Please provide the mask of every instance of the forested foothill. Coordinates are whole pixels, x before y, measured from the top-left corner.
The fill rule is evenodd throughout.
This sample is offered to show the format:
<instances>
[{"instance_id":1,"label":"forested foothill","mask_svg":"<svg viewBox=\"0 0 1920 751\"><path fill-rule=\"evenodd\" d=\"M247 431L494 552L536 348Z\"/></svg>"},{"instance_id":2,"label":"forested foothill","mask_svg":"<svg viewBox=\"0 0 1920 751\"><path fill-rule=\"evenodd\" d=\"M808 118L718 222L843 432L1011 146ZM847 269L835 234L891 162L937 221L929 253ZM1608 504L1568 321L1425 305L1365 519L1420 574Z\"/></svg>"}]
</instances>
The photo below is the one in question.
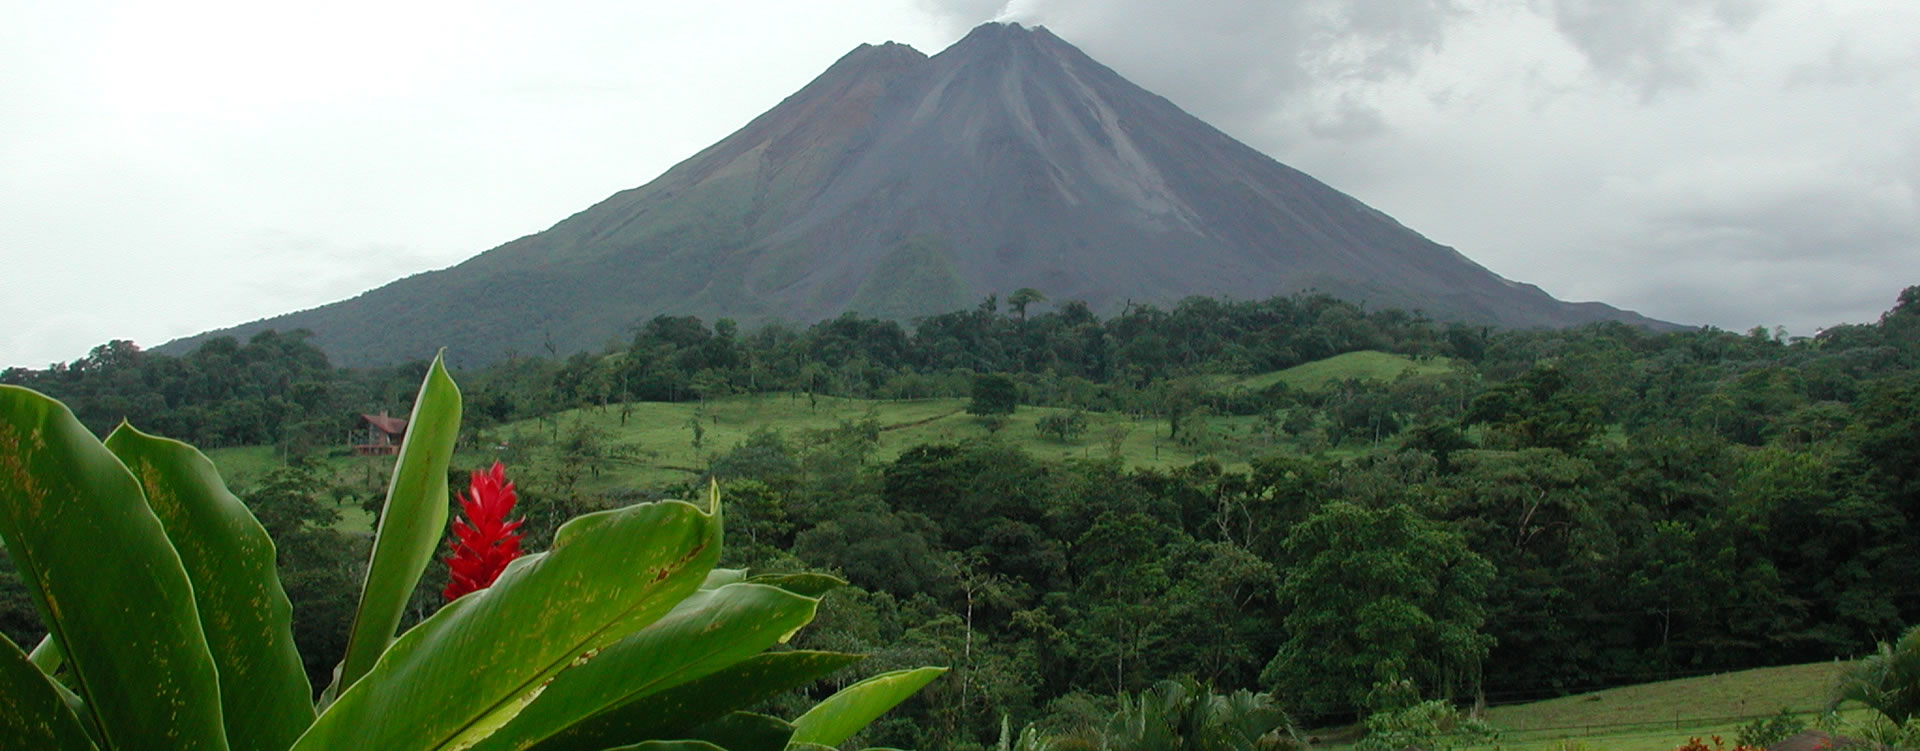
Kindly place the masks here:
<instances>
[{"instance_id":1,"label":"forested foothill","mask_svg":"<svg viewBox=\"0 0 1920 751\"><path fill-rule=\"evenodd\" d=\"M953 749L1029 735L1112 739L1142 712L1174 712L1208 691L1263 728L1326 726L1438 705L1500 705L1664 678L1865 656L1920 619L1920 285L1874 323L1836 326L1803 338L1765 330L1655 333L1622 324L1506 332L1306 295L1252 302L1191 298L1169 309L1137 305L1104 320L1074 301L1033 313L1031 296L1004 312L997 301L907 324L848 315L802 328L659 316L601 352L513 357L459 371L467 407L462 452L486 456L510 425L542 424L552 439L515 455L530 548L538 549L566 517L636 499L679 495L713 477L728 500L726 565L768 570L834 570L849 580L794 646L873 653L862 673L912 665L951 665L954 671L873 728L872 742ZM261 333L244 342L218 338L179 358L112 341L71 363L4 371L0 379L60 398L100 434L122 421L206 447L272 446L277 465L236 489L276 538L304 654L337 655L365 547L365 499L378 497L384 477L345 448L369 413L405 414L427 361L364 370L335 369L303 332ZM1036 458L1007 430L880 455L878 418L812 431L768 425L737 445L702 445L700 412L688 427L704 461L666 485L620 479L644 451L564 428L568 413L624 414L636 402L715 403L752 394L875 400L957 399L983 425L1032 408L1049 409L1036 428L1048 441L1089 447L1081 459ZM1351 352L1386 352L1430 365L1392 378L1345 378L1303 388L1261 375ZM1093 414L1124 415L1157 440L1209 458L1173 466L1130 461L1085 425ZM0 628L24 645L39 632L16 575L0 570ZM414 620L438 601L423 592Z\"/></svg>"}]
</instances>

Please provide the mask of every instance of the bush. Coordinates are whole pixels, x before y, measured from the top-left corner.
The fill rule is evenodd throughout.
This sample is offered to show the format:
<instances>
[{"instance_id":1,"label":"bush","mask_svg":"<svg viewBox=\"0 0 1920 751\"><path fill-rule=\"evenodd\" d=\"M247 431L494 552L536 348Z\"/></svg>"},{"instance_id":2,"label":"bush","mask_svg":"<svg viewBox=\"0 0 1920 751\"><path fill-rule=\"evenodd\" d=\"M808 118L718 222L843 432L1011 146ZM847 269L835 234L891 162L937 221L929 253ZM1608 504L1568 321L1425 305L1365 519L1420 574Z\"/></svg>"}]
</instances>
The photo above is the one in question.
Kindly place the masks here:
<instances>
[{"instance_id":1,"label":"bush","mask_svg":"<svg viewBox=\"0 0 1920 751\"><path fill-rule=\"evenodd\" d=\"M1736 736L1736 745L1764 748L1772 745L1803 730L1806 726L1789 708L1782 708L1775 716L1756 719L1740 728Z\"/></svg>"},{"instance_id":2,"label":"bush","mask_svg":"<svg viewBox=\"0 0 1920 751\"><path fill-rule=\"evenodd\" d=\"M1360 751L1396 751L1410 747L1439 751L1495 743L1500 732L1485 720L1468 716L1446 701L1430 700L1398 709L1375 712L1366 719L1367 735L1355 747Z\"/></svg>"},{"instance_id":3,"label":"bush","mask_svg":"<svg viewBox=\"0 0 1920 751\"><path fill-rule=\"evenodd\" d=\"M1087 419L1085 413L1079 409L1069 412L1056 412L1040 418L1036 424L1036 430L1043 437L1050 437L1059 442L1064 443L1072 441L1083 435L1087 429Z\"/></svg>"},{"instance_id":4,"label":"bush","mask_svg":"<svg viewBox=\"0 0 1920 751\"><path fill-rule=\"evenodd\" d=\"M1009 415L1015 411L1018 403L1018 387L1009 376L998 374L983 374L975 377L971 394L971 400L967 408L967 414L985 417Z\"/></svg>"}]
</instances>

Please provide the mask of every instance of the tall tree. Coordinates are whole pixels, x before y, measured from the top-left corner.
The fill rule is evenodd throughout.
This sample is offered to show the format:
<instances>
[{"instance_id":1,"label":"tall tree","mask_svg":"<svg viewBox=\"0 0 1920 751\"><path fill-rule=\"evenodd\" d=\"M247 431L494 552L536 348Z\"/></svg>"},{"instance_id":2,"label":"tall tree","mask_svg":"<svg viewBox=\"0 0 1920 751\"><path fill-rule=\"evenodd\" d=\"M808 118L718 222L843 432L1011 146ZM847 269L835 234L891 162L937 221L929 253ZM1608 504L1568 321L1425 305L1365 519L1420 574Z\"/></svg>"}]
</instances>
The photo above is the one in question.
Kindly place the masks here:
<instances>
[{"instance_id":1,"label":"tall tree","mask_svg":"<svg viewBox=\"0 0 1920 751\"><path fill-rule=\"evenodd\" d=\"M1033 303L1046 301L1046 296L1037 290L1029 287L1023 287L1016 290L1007 297L1008 306L1013 309L1019 322L1023 324L1027 321L1027 307Z\"/></svg>"},{"instance_id":2,"label":"tall tree","mask_svg":"<svg viewBox=\"0 0 1920 751\"><path fill-rule=\"evenodd\" d=\"M1322 716L1348 713L1363 706L1368 692L1376 683L1408 678L1431 696L1475 689L1492 640L1479 632L1486 616L1483 600L1494 575L1493 565L1468 549L1460 534L1399 504L1373 510L1343 501L1331 503L1289 533L1284 547L1294 561L1279 592L1287 639L1260 677L1279 694L1294 698L1304 710Z\"/></svg>"}]
</instances>

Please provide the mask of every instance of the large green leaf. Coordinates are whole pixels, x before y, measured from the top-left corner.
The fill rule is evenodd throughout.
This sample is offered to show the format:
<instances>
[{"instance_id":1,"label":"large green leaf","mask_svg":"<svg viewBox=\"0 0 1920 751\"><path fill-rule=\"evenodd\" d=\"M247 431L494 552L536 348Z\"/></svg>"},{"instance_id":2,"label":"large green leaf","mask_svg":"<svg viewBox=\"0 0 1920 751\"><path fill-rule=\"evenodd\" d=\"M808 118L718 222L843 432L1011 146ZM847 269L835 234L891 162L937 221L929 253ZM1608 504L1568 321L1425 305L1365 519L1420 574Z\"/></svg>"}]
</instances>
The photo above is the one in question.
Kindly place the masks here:
<instances>
[{"instance_id":1,"label":"large green leaf","mask_svg":"<svg viewBox=\"0 0 1920 751\"><path fill-rule=\"evenodd\" d=\"M677 501L664 501L578 517L559 529L551 551L514 560L491 587L458 599L396 641L363 679L343 692L293 748L302 751L354 748L406 751L467 748L500 728L531 702L565 667L590 663L600 651L662 617L699 586L717 559L720 542L720 516Z\"/></svg>"},{"instance_id":2,"label":"large green leaf","mask_svg":"<svg viewBox=\"0 0 1920 751\"><path fill-rule=\"evenodd\" d=\"M868 725L888 710L946 671L939 667L924 667L884 673L849 686L824 700L792 722L795 729L791 742L837 746Z\"/></svg>"},{"instance_id":3,"label":"large green leaf","mask_svg":"<svg viewBox=\"0 0 1920 751\"><path fill-rule=\"evenodd\" d=\"M756 655L698 679L636 700L579 723L532 747L538 751L597 751L619 743L631 743L643 740L677 738L732 711L750 706L811 682L861 660L862 656L830 652L791 651Z\"/></svg>"},{"instance_id":4,"label":"large green leaf","mask_svg":"<svg viewBox=\"0 0 1920 751\"><path fill-rule=\"evenodd\" d=\"M29 662L41 672L49 676L55 675L64 661L57 644L53 639L51 634L47 634L27 656ZM100 739L98 727L94 723L94 716L86 710L83 700L68 687L56 680L49 683L74 715L80 719L89 736L96 744Z\"/></svg>"},{"instance_id":5,"label":"large green leaf","mask_svg":"<svg viewBox=\"0 0 1920 751\"><path fill-rule=\"evenodd\" d=\"M815 598L823 597L826 593L847 585L844 580L825 574L803 572L801 573L767 574L753 576L745 580L751 583L775 586L793 593Z\"/></svg>"},{"instance_id":6,"label":"large green leaf","mask_svg":"<svg viewBox=\"0 0 1920 751\"><path fill-rule=\"evenodd\" d=\"M606 749L606 751L732 751L705 741L693 740L656 740Z\"/></svg>"},{"instance_id":7,"label":"large green leaf","mask_svg":"<svg viewBox=\"0 0 1920 751\"><path fill-rule=\"evenodd\" d=\"M47 634L29 653L29 661L43 672L51 675L56 672L63 662L63 656L51 634Z\"/></svg>"},{"instance_id":8,"label":"large green leaf","mask_svg":"<svg viewBox=\"0 0 1920 751\"><path fill-rule=\"evenodd\" d=\"M233 748L272 751L285 750L313 722L312 690L291 632L291 606L276 573L276 548L263 527L223 483L214 465L196 449L177 441L150 436L122 424L104 443L141 482L148 504L161 521L190 578L203 630L219 675L221 701L228 742Z\"/></svg>"},{"instance_id":9,"label":"large green leaf","mask_svg":"<svg viewBox=\"0 0 1920 751\"><path fill-rule=\"evenodd\" d=\"M731 751L782 751L787 747L794 730L792 725L776 717L750 712L736 711L708 723L690 732L688 739L709 742Z\"/></svg>"},{"instance_id":10,"label":"large green leaf","mask_svg":"<svg viewBox=\"0 0 1920 751\"><path fill-rule=\"evenodd\" d=\"M747 580L747 570L734 568L714 568L699 588L706 590L717 589L725 585L741 582Z\"/></svg>"},{"instance_id":11,"label":"large green leaf","mask_svg":"<svg viewBox=\"0 0 1920 751\"><path fill-rule=\"evenodd\" d=\"M588 663L562 672L533 703L502 729L476 746L474 751L500 751L523 748L547 738L591 716L700 677L743 660L775 644L811 620L819 601L767 585L733 584L714 590L702 590L685 599L661 620L603 650Z\"/></svg>"},{"instance_id":12,"label":"large green leaf","mask_svg":"<svg viewBox=\"0 0 1920 751\"><path fill-rule=\"evenodd\" d=\"M18 646L0 633L0 749L30 749L52 751L90 751L96 748L73 713L57 691L52 680L32 664Z\"/></svg>"},{"instance_id":13,"label":"large green leaf","mask_svg":"<svg viewBox=\"0 0 1920 751\"><path fill-rule=\"evenodd\" d=\"M225 749L217 673L201 628L188 575L132 473L58 402L28 389L0 385L0 533L42 618L56 641L107 749Z\"/></svg>"},{"instance_id":14,"label":"large green leaf","mask_svg":"<svg viewBox=\"0 0 1920 751\"><path fill-rule=\"evenodd\" d=\"M410 417L383 508L358 609L333 692L342 693L370 669L393 640L407 601L446 532L448 512L447 474L462 411L459 390L445 370L440 356L436 356L422 383Z\"/></svg>"}]
</instances>

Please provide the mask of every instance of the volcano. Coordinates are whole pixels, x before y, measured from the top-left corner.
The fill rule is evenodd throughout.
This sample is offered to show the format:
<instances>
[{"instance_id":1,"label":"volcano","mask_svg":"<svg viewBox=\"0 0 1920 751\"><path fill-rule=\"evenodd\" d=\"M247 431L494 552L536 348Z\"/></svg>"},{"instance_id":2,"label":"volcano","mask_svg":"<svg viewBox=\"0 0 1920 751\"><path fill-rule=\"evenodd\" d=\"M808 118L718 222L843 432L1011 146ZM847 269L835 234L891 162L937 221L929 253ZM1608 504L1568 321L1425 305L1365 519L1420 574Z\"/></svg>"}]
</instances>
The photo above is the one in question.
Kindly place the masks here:
<instances>
[{"instance_id":1,"label":"volcano","mask_svg":"<svg viewBox=\"0 0 1920 751\"><path fill-rule=\"evenodd\" d=\"M1235 140L1097 62L1044 28L988 23L933 57L897 43L859 46L779 105L640 188L623 191L536 234L514 240L452 267L402 279L354 298L172 343L178 349L209 336L306 328L339 365L369 365L427 356L444 345L470 363L550 348L561 353L599 348L657 314L807 323L848 313L902 320L969 307L987 296L1030 286L1055 301L1080 300L1109 313L1129 303L1169 304L1192 295L1258 300L1312 289L1376 308L1397 307L1441 318L1509 327L1560 327L1602 320L1669 326L1601 303L1562 303L1532 285L1507 280L1372 208Z\"/></svg>"}]
</instances>

